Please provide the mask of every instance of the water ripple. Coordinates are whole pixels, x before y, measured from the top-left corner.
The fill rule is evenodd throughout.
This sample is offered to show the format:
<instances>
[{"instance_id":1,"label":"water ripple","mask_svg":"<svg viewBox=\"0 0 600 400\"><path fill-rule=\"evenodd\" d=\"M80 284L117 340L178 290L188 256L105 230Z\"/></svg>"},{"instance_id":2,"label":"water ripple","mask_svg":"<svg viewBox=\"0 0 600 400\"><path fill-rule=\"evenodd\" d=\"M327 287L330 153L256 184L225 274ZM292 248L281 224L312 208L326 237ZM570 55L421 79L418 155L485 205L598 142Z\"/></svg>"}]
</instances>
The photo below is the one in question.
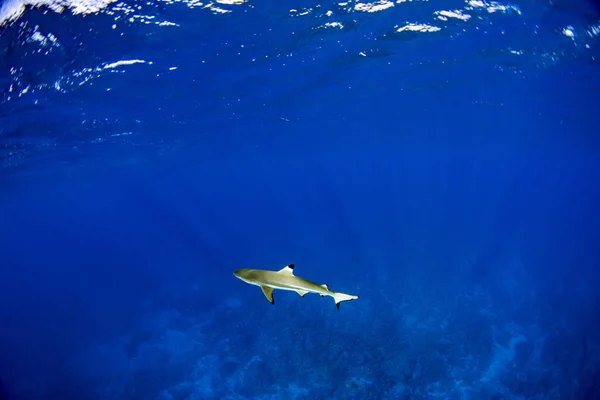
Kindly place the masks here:
<instances>
[{"instance_id":1,"label":"water ripple","mask_svg":"<svg viewBox=\"0 0 600 400\"><path fill-rule=\"evenodd\" d=\"M313 2L298 0L291 3L232 0L203 1L195 0L120 1L106 0L9 0L0 7L0 144L2 165L12 165L22 159L21 148L29 149L32 137L29 117L38 110L49 117L50 123L40 122L34 136L47 138L41 146L51 143L75 147L85 143L98 143L99 129L81 121L108 119L125 126L123 131L140 131L139 116L128 121L126 116L104 116L92 107L101 104L120 104L134 109L141 107L168 114L178 124L187 125L199 108L214 114L225 109L233 120L239 119L243 109L278 104L291 96L301 97L300 91L313 91L329 85L341 84L366 62L405 68L424 64L438 65L482 57L499 72L522 75L535 74L537 69L555 66L563 61L578 60L597 63L600 16L595 9L583 7L584 2L562 3L556 7L542 1L537 2L389 0ZM64 112L52 108L59 104L77 105L73 114L83 113L78 126L74 125L72 115L64 116L69 125L62 130L80 131L80 135L58 135L51 132L58 115ZM173 99L184 94L198 101L187 111L173 108ZM461 40L461 46L447 47L444 42ZM92 100L83 105L81 98L91 94ZM109 100L111 92L117 101Z\"/></svg>"}]
</instances>

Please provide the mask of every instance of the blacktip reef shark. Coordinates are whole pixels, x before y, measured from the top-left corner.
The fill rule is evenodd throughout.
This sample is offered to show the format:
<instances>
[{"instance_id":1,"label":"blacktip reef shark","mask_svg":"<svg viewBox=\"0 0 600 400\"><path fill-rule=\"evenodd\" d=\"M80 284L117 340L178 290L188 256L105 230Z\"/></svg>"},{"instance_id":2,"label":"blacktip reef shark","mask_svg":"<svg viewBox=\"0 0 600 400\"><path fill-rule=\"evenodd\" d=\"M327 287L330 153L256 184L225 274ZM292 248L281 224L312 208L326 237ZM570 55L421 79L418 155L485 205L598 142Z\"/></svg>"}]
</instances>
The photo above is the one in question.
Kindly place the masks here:
<instances>
[{"instance_id":1,"label":"blacktip reef shark","mask_svg":"<svg viewBox=\"0 0 600 400\"><path fill-rule=\"evenodd\" d=\"M277 289L297 292L302 297L308 293L313 293L320 294L321 297L330 296L334 298L338 310L341 302L358 299L358 296L330 291L327 284L320 285L311 281L298 277L294 275L294 264L290 264L278 271L247 269L239 269L234 271L234 275L241 280L252 285L259 286L270 303L274 305L273 291Z\"/></svg>"}]
</instances>

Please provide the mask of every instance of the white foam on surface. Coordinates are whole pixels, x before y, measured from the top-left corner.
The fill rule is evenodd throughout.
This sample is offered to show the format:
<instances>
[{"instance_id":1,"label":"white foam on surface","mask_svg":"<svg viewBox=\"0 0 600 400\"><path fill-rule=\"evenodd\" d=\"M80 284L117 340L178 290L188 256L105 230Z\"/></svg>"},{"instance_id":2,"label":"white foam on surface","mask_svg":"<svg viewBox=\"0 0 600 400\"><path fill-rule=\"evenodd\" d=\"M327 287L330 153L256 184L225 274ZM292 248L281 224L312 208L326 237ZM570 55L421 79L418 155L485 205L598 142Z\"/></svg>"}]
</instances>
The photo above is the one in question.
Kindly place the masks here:
<instances>
[{"instance_id":1,"label":"white foam on surface","mask_svg":"<svg viewBox=\"0 0 600 400\"><path fill-rule=\"evenodd\" d=\"M461 10L453 10L449 11L445 10L441 10L441 11L436 12L437 18L443 21L446 21L451 18L460 20L465 21L469 20L472 17L468 14L464 14Z\"/></svg>"},{"instance_id":2,"label":"white foam on surface","mask_svg":"<svg viewBox=\"0 0 600 400\"><path fill-rule=\"evenodd\" d=\"M389 1L381 0L376 2L368 3L358 3L354 6L354 10L357 11L367 12L369 13L378 12L394 7L394 3Z\"/></svg>"},{"instance_id":3,"label":"white foam on surface","mask_svg":"<svg viewBox=\"0 0 600 400\"><path fill-rule=\"evenodd\" d=\"M401 32L409 31L414 32L436 32L441 30L441 28L424 24L407 24L407 25L397 28L396 31L400 33Z\"/></svg>"},{"instance_id":4,"label":"white foam on surface","mask_svg":"<svg viewBox=\"0 0 600 400\"><path fill-rule=\"evenodd\" d=\"M483 9L490 13L500 12L503 13L509 13L513 12L519 15L522 15L519 7L515 5L509 4L501 4L500 2L492 1L490 2L478 0L471 0L467 2L468 6L467 9Z\"/></svg>"},{"instance_id":5,"label":"white foam on surface","mask_svg":"<svg viewBox=\"0 0 600 400\"><path fill-rule=\"evenodd\" d=\"M147 61L135 59L133 60L122 60L104 65L102 69L108 69L115 68L120 66L137 64L140 63L144 64Z\"/></svg>"},{"instance_id":6,"label":"white foam on surface","mask_svg":"<svg viewBox=\"0 0 600 400\"><path fill-rule=\"evenodd\" d=\"M0 8L0 25L16 20L21 16L28 6L33 7L46 7L54 12L61 13L68 9L74 14L94 14L105 8L116 0L6 0Z\"/></svg>"}]
</instances>

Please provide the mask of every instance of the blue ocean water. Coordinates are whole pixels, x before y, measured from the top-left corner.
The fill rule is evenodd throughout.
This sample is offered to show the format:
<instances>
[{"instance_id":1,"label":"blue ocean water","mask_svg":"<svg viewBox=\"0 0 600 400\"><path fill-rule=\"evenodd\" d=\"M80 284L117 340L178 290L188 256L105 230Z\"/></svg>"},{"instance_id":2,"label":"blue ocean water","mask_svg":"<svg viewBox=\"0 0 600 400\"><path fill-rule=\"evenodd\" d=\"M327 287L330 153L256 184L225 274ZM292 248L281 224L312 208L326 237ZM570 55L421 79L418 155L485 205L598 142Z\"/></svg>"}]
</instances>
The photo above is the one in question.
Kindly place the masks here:
<instances>
[{"instance_id":1,"label":"blue ocean water","mask_svg":"<svg viewBox=\"0 0 600 400\"><path fill-rule=\"evenodd\" d=\"M600 7L592 0L306 1L238 0L4 0L0 5L0 399L155 400L242 399L600 399L600 367ZM296 275L360 297L337 308L330 297L276 290L272 306L258 288L233 277L237 268L278 270L292 262Z\"/></svg>"}]
</instances>

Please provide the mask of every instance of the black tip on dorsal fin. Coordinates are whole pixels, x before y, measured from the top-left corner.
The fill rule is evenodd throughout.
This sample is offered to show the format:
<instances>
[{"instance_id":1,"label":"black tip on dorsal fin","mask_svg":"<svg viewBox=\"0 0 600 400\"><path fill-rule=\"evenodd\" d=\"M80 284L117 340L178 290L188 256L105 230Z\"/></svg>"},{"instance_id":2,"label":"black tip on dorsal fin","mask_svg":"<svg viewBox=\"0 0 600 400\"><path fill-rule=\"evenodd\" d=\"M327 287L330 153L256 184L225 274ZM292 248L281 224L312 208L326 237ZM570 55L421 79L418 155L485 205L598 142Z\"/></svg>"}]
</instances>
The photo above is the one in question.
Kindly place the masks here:
<instances>
[{"instance_id":1,"label":"black tip on dorsal fin","mask_svg":"<svg viewBox=\"0 0 600 400\"><path fill-rule=\"evenodd\" d=\"M340 307L340 303L336 303L336 307L339 311Z\"/></svg>"},{"instance_id":2,"label":"black tip on dorsal fin","mask_svg":"<svg viewBox=\"0 0 600 400\"><path fill-rule=\"evenodd\" d=\"M292 264L287 265L287 268L289 268L293 270L295 268L295 264L292 263Z\"/></svg>"}]
</instances>

